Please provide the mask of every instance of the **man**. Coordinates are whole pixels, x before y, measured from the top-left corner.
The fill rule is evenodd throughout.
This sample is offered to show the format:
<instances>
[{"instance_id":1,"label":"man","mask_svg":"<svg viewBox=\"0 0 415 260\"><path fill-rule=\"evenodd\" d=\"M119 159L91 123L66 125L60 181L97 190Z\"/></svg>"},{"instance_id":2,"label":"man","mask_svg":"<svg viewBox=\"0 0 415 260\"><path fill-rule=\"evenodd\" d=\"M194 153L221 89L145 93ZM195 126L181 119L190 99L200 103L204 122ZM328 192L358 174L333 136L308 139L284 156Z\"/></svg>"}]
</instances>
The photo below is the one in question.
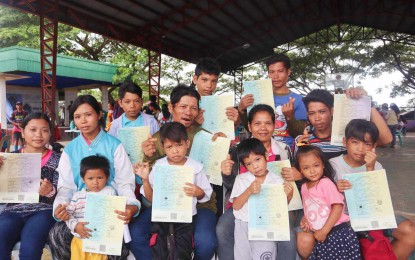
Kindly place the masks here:
<instances>
[{"instance_id":1,"label":"man","mask_svg":"<svg viewBox=\"0 0 415 260\"><path fill-rule=\"evenodd\" d=\"M307 116L305 107L302 101L302 96L289 90L287 83L291 72L291 61L289 57L284 54L276 54L267 60L266 64L268 71L268 75L272 82L274 98L275 114L276 116L275 121L274 138L275 140L284 142L292 148L294 142L294 138L300 134L301 134L305 126L305 120L307 120ZM244 119L246 116L246 108L254 103L254 99L252 94L248 94L241 99L238 109Z\"/></svg>"},{"instance_id":2,"label":"man","mask_svg":"<svg viewBox=\"0 0 415 260\"><path fill-rule=\"evenodd\" d=\"M27 115L27 112L23 110L23 106L21 101L17 101L16 104L16 110L14 110L10 118L10 121L13 125L13 130L12 128L14 143L14 152L22 148L20 147L19 146L19 141L20 139L22 146L23 144L23 140L21 132L21 125L24 119Z\"/></svg>"}]
</instances>

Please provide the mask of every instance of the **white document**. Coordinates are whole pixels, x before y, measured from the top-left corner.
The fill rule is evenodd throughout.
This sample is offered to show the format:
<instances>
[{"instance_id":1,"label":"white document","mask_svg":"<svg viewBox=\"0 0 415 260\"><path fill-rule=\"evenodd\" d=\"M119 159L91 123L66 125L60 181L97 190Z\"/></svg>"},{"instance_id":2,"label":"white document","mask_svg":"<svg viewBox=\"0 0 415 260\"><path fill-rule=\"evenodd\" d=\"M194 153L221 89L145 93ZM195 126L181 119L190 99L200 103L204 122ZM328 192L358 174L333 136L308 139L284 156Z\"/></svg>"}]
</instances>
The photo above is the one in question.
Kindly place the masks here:
<instances>
[{"instance_id":1,"label":"white document","mask_svg":"<svg viewBox=\"0 0 415 260\"><path fill-rule=\"evenodd\" d=\"M273 108L275 107L274 102L272 83L271 79L266 79L264 80L247 81L243 82L243 86L244 92L243 96L246 96L248 94L252 94L254 97L254 102L252 106L248 107L248 113L252 107L258 104L266 104L272 107Z\"/></svg>"},{"instance_id":2,"label":"white document","mask_svg":"<svg viewBox=\"0 0 415 260\"><path fill-rule=\"evenodd\" d=\"M41 160L42 154L38 153L0 153L0 155L6 158L2 167L0 167L0 203L39 203L39 191L41 176Z\"/></svg>"},{"instance_id":3,"label":"white document","mask_svg":"<svg viewBox=\"0 0 415 260\"><path fill-rule=\"evenodd\" d=\"M226 115L226 108L234 106L234 95L220 95L216 96L201 96L201 109L206 110L203 114L204 120L202 127L212 133L223 132L229 139L234 140L235 136L234 122L228 119Z\"/></svg>"},{"instance_id":4,"label":"white document","mask_svg":"<svg viewBox=\"0 0 415 260\"><path fill-rule=\"evenodd\" d=\"M104 195L89 193L87 193L86 200L87 200L85 210L85 221L89 223L86 227L92 230L91 237L87 239L83 239L83 251L88 252L109 255L121 255L123 235L125 226L123 222L114 211L116 210L125 211L126 203L126 197L120 196Z\"/></svg>"},{"instance_id":5,"label":"white document","mask_svg":"<svg viewBox=\"0 0 415 260\"><path fill-rule=\"evenodd\" d=\"M288 210L291 211L301 209L303 208L302 204L302 200L300 194L300 193L296 184L295 181L289 181L289 182L293 187L293 196L289 204L288 205ZM283 160L281 161L277 161L269 162L267 163L267 167L270 172L271 173L279 175L282 179L284 179L282 175L281 174L282 168L286 167L291 168L291 165L289 160Z\"/></svg>"},{"instance_id":6,"label":"white document","mask_svg":"<svg viewBox=\"0 0 415 260\"><path fill-rule=\"evenodd\" d=\"M133 127L119 128L117 134L119 139L122 143L127 153L132 164L140 162L141 163L143 159L144 155L141 146L143 142L147 140L150 133L150 126L143 126L141 127Z\"/></svg>"},{"instance_id":7,"label":"white document","mask_svg":"<svg viewBox=\"0 0 415 260\"><path fill-rule=\"evenodd\" d=\"M348 123L353 119L363 119L369 121L371 112L371 101L370 97L366 96L356 99L347 98L346 94L335 94L334 97L334 108L332 125L331 140L332 145L343 146L343 138L345 135L345 129Z\"/></svg>"},{"instance_id":8,"label":"white document","mask_svg":"<svg viewBox=\"0 0 415 260\"><path fill-rule=\"evenodd\" d=\"M192 213L193 197L186 195L184 191L185 183L193 183L194 173L194 168L186 166L164 165L155 165L154 170L155 172L153 190L152 213L152 222L168 222L191 223L193 214Z\"/></svg>"},{"instance_id":9,"label":"white document","mask_svg":"<svg viewBox=\"0 0 415 260\"><path fill-rule=\"evenodd\" d=\"M290 231L287 198L282 184L262 184L260 193L251 195L248 200L249 210L248 235L249 240L274 241L290 241Z\"/></svg>"},{"instance_id":10,"label":"white document","mask_svg":"<svg viewBox=\"0 0 415 260\"><path fill-rule=\"evenodd\" d=\"M397 226L391 199L386 173L384 169L380 170L359 173L343 174L343 179L348 180L352 183L352 189L345 190L345 194L352 227L354 231L362 231L384 229L396 228Z\"/></svg>"},{"instance_id":11,"label":"white document","mask_svg":"<svg viewBox=\"0 0 415 260\"><path fill-rule=\"evenodd\" d=\"M213 135L207 132L203 131L199 131L195 136L193 140L192 147L190 152L189 157L203 164L205 172L210 183L222 186L221 163L224 159L225 160L229 152L230 144L230 139L221 137L219 137L213 142L212 139Z\"/></svg>"}]
</instances>

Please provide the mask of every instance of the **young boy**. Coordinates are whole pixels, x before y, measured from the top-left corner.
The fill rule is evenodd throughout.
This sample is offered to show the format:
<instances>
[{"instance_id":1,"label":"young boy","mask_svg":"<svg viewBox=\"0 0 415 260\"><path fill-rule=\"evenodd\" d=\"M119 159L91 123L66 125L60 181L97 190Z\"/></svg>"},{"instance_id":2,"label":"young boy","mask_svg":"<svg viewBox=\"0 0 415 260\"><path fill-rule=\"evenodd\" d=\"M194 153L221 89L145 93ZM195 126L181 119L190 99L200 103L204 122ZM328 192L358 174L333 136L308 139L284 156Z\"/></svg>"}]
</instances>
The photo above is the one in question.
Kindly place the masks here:
<instances>
[{"instance_id":1,"label":"young boy","mask_svg":"<svg viewBox=\"0 0 415 260\"><path fill-rule=\"evenodd\" d=\"M171 122L163 126L160 130L160 137L164 151L166 156L156 161L154 166L161 165L172 165L189 166L194 169L194 176L193 180L194 184L188 182L183 188L187 196L193 196L193 201L192 208L194 217L197 213L196 206L197 202L208 202L212 193L212 188L203 169L203 165L185 156L190 145L185 126L177 122ZM192 245L193 225L185 223L174 223L175 249L175 259L191 259L192 249ZM154 168L149 174L149 163L135 164L135 174L142 178L143 184L140 190L141 193L147 200L152 201L153 197L153 185L155 176ZM169 232L169 223L153 223L153 230L157 228L159 233ZM167 241L160 241L160 243L167 243ZM153 251L153 255L160 252Z\"/></svg>"},{"instance_id":2,"label":"young boy","mask_svg":"<svg viewBox=\"0 0 415 260\"><path fill-rule=\"evenodd\" d=\"M108 258L104 255L93 253L86 253L82 251L82 239L91 237L91 230L86 227L87 223L84 220L86 197L87 192L90 193L94 193L104 195L117 195L114 189L110 186L106 186L106 184L110 174L110 163L106 157L98 155L88 156L81 160L80 173L81 177L87 188L80 191L75 192L70 203L66 208L67 213L71 216L66 222L66 223L71 232L74 236L71 243L71 259L85 259L86 254L88 254L89 259L106 259ZM128 232L128 227L126 224L124 232Z\"/></svg>"},{"instance_id":3,"label":"young boy","mask_svg":"<svg viewBox=\"0 0 415 260\"><path fill-rule=\"evenodd\" d=\"M118 129L125 127L131 127L150 126L150 133L153 134L159 130L159 126L157 122L154 117L141 112L142 104L143 104L142 97L142 92L141 88L132 82L127 81L122 84L119 88L119 100L118 102L120 106L125 111L122 115L113 121L108 133L116 137L118 136Z\"/></svg>"},{"instance_id":4,"label":"young boy","mask_svg":"<svg viewBox=\"0 0 415 260\"><path fill-rule=\"evenodd\" d=\"M255 138L251 138L241 142L238 146L238 159L248 171L237 176L235 182L230 199L233 204L233 210L235 218L235 235L234 255L235 259L263 259L263 255L268 255L270 259L276 259L277 251L276 243L272 241L248 241L248 218L249 214L247 201L252 194L256 194L260 192L262 184L275 184L284 183L284 188L287 198L288 204L293 195L293 188L289 183L285 183L281 177L272 173L270 175L267 169L268 154L262 142Z\"/></svg>"},{"instance_id":5,"label":"young boy","mask_svg":"<svg viewBox=\"0 0 415 260\"><path fill-rule=\"evenodd\" d=\"M352 188L351 183L346 180L341 180L344 173L355 173L383 169L382 165L377 160L377 156L375 152L376 143L379 136L379 131L374 123L361 119L355 119L350 121L345 130L345 136L343 143L347 150L347 154L336 157L331 159L330 162L336 172L337 180L337 186L340 192ZM411 252L415 250L415 223L399 215L395 215L396 220L398 225L396 229L384 230L385 235L393 238L392 245L397 259L408 259Z\"/></svg>"},{"instance_id":6,"label":"young boy","mask_svg":"<svg viewBox=\"0 0 415 260\"><path fill-rule=\"evenodd\" d=\"M14 151L18 151L21 147L19 147L19 139L22 145L23 145L23 140L21 132L21 125L24 119L27 115L28 114L27 112L23 110L22 102L17 100L16 105L16 110L13 111L10 118L10 121L13 125L13 130L12 128L14 143Z\"/></svg>"}]
</instances>

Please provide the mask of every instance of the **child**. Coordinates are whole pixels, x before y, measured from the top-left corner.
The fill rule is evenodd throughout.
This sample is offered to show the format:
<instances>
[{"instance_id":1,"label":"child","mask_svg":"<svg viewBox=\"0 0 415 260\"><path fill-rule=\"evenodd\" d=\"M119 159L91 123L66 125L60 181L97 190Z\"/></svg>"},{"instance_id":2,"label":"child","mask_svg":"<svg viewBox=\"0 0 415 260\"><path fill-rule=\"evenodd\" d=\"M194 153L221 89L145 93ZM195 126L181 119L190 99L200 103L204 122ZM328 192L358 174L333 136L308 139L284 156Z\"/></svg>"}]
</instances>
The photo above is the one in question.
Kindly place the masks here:
<instances>
[{"instance_id":1,"label":"child","mask_svg":"<svg viewBox=\"0 0 415 260\"><path fill-rule=\"evenodd\" d=\"M119 100L118 102L120 106L125 111L122 115L113 121L110 128L108 133L116 137L119 136L117 132L119 128L127 127L131 127L150 126L150 133L153 134L159 130L159 126L157 122L154 117L141 112L142 104L143 104L142 97L142 91L140 87L135 84L131 82L124 82L119 88L118 94L119 96Z\"/></svg>"},{"instance_id":2,"label":"child","mask_svg":"<svg viewBox=\"0 0 415 260\"><path fill-rule=\"evenodd\" d=\"M0 213L0 259L10 259L13 246L19 241L21 242L20 251L20 259L41 259L43 249L47 241L49 231L55 223L55 221L52 216L52 207L56 194L59 175L57 169L60 157L60 153L47 149L46 146L49 142L51 135L52 126L48 117L44 114L39 112L34 112L25 117L21 124L22 132L26 145L16 153L38 153L42 154L41 165L41 177L39 191L39 203L6 204L4 211ZM0 155L0 168L3 164L3 160L8 160Z\"/></svg>"},{"instance_id":3,"label":"child","mask_svg":"<svg viewBox=\"0 0 415 260\"><path fill-rule=\"evenodd\" d=\"M203 169L203 165L186 156L187 151L190 145L185 126L177 122L171 122L163 126L160 130L160 135L162 146L166 156L156 161L155 165L182 165L189 166L194 168L194 176L193 183L186 183L184 190L187 196L193 196L193 216L197 215L196 202L205 202L209 200L212 193L212 189L205 173ZM174 230L175 242L175 259L191 259L192 249L193 224L181 223L173 223ZM154 169L149 174L149 163L135 164L135 173L141 177L143 182L140 192L147 200L152 201L153 195ZM163 232L168 232L168 225L158 224L157 227L163 229ZM167 243L167 241L157 241L160 242ZM180 237L180 241L176 239ZM154 257L154 249L153 254Z\"/></svg>"},{"instance_id":4,"label":"child","mask_svg":"<svg viewBox=\"0 0 415 260\"><path fill-rule=\"evenodd\" d=\"M15 109L11 115L10 120L10 121L13 125L13 130L12 128L13 133L14 145L14 151L16 151L20 149L19 144L19 139L21 142L23 146L23 140L21 132L21 128L23 120L27 116L27 112L23 110L22 102L17 100L16 105L16 111Z\"/></svg>"},{"instance_id":5,"label":"child","mask_svg":"<svg viewBox=\"0 0 415 260\"><path fill-rule=\"evenodd\" d=\"M263 259L263 255L269 255L271 259L276 259L277 251L276 243L272 241L248 241L248 200L250 195L259 193L261 189L261 184L273 184L284 183L284 188L287 198L288 204L293 195L293 188L289 183L285 183L281 177L272 173L270 175L267 169L268 153L261 141L255 138L251 138L240 143L238 147L238 160L247 168L248 172L236 176L235 182L230 199L233 204L233 211L235 218L235 228L234 235L235 239L234 252L234 259Z\"/></svg>"},{"instance_id":6,"label":"child","mask_svg":"<svg viewBox=\"0 0 415 260\"><path fill-rule=\"evenodd\" d=\"M383 169L382 165L377 160L377 156L375 152L376 143L379 135L379 132L376 126L371 122L361 119L355 119L350 121L345 130L345 136L343 143L347 150L347 154L331 159L330 162L334 169L335 169L338 181L337 184L338 190L341 192L352 187L350 182L346 180L342 180L342 174L355 173ZM398 259L407 259L411 253L411 252L415 250L415 224L411 221L399 215L395 216L398 225L396 229L384 230L384 234L393 238L392 245L394 252Z\"/></svg>"},{"instance_id":7,"label":"child","mask_svg":"<svg viewBox=\"0 0 415 260\"><path fill-rule=\"evenodd\" d=\"M301 186L301 191L303 202L304 216L301 222L300 227L307 232L311 230L316 241L310 257L304 256L300 250L299 252L302 258L315 259L361 259L359 245L357 237L350 225L349 220L349 216L343 213L344 207L344 197L337 189L333 179L333 169L325 157L320 148L308 145L300 147L298 151L295 165L305 178L306 182Z\"/></svg>"},{"instance_id":8,"label":"child","mask_svg":"<svg viewBox=\"0 0 415 260\"><path fill-rule=\"evenodd\" d=\"M114 119L113 115L114 111L114 106L113 102L109 102L107 107L108 109L106 120L106 124L105 131L107 131L108 132L111 126L112 122Z\"/></svg>"},{"instance_id":9,"label":"child","mask_svg":"<svg viewBox=\"0 0 415 260\"><path fill-rule=\"evenodd\" d=\"M91 237L91 230L86 227L87 222L84 222L84 217L87 192L105 195L116 195L115 190L110 186L105 186L110 175L110 165L108 159L102 156L96 155L86 157L81 160L80 169L80 175L87 188L75 192L69 204L66 208L66 210L70 217L66 222L66 224L74 236L71 243L71 259L75 260L82 259L107 259L105 255L94 253L86 253L82 251L82 239ZM86 254L88 254L88 258L87 258Z\"/></svg>"}]
</instances>

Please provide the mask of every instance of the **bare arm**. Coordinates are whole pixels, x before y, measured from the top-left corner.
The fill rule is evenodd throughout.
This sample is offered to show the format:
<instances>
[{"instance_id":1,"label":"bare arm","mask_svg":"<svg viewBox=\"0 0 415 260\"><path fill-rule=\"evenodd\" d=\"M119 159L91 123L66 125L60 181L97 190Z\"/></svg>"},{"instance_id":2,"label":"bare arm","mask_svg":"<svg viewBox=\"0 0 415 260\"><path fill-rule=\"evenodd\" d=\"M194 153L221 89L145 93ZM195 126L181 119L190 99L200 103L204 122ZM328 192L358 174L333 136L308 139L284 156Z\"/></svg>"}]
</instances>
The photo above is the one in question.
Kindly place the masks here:
<instances>
[{"instance_id":1,"label":"bare arm","mask_svg":"<svg viewBox=\"0 0 415 260\"><path fill-rule=\"evenodd\" d=\"M152 202L153 194L153 190L150 184L148 178L147 180L143 180L143 185L145 197L148 201Z\"/></svg>"},{"instance_id":2,"label":"bare arm","mask_svg":"<svg viewBox=\"0 0 415 260\"><path fill-rule=\"evenodd\" d=\"M315 231L314 236L316 240L320 242L324 242L327 236L336 223L339 219L342 213L343 209L343 204L335 203L337 204L332 204L330 214L326 222L322 228L322 229Z\"/></svg>"}]
</instances>

